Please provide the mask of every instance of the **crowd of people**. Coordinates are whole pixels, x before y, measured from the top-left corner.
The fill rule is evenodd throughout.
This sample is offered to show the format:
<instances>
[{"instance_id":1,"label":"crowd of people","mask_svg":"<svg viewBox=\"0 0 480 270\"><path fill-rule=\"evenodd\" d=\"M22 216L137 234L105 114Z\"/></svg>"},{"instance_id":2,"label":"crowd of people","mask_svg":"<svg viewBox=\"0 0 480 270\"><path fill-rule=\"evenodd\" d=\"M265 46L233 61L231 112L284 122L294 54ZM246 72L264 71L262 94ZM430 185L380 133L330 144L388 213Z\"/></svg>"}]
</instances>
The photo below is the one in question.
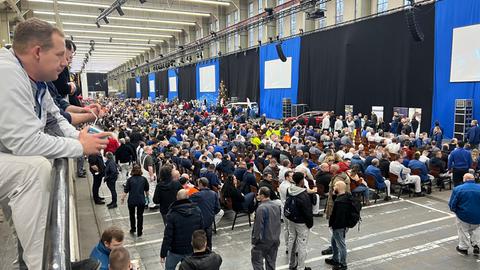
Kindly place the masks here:
<instances>
[{"instance_id":1,"label":"crowd of people","mask_svg":"<svg viewBox=\"0 0 480 270\"><path fill-rule=\"evenodd\" d=\"M67 104L57 88L66 87L72 96L77 88L67 81L59 81L76 49L73 43L66 42L62 32L46 22L31 18L16 27L12 50L0 49L0 72L6 76L0 83L0 97L5 104L0 115L0 200L4 213L13 222L28 269L41 269L50 185L51 159L66 157L78 159L79 177L83 174L83 157L88 156L88 167L93 179L92 194L95 204L105 204L105 200L99 196L99 188L104 180L112 194L108 208L118 208L116 182L120 179L126 181L119 201L128 203L131 234L141 237L143 233L143 213L146 208L159 209L165 227L160 256L166 269L173 270L180 263L180 269L219 269L223 260L211 250L215 245L211 234L224 214L223 209L254 216L251 257L253 269L274 269L279 245L282 219L290 269L311 269L305 265L310 228L324 214L332 230L331 247L321 252L333 256L324 261L335 269L347 269L346 233L359 220L360 197L366 206L382 192L386 201L391 200L391 193L410 192L419 197L431 192L433 184L442 189L451 179L455 187L450 206L459 218L459 234L463 233L457 250L465 253L469 235L473 235L470 242L478 255L478 218L471 218L470 208L480 197L470 170L477 171L480 130L475 120L467 134L467 143L454 139L443 145L443 130L438 121L429 133L420 132L417 117L410 119L395 113L389 124L374 115L340 115L333 112L325 113L321 122L297 120L287 125L261 117L254 119L249 111L239 107L209 106L193 101L149 101L133 99L104 98L90 104ZM118 228L109 228L90 255L99 261L102 269L128 269L128 252L121 248L124 235ZM79 131L71 124L78 125L95 120L97 124L92 134L87 126ZM320 209L321 200L327 200L323 214ZM88 269L81 263L73 269Z\"/></svg>"},{"instance_id":2,"label":"crowd of people","mask_svg":"<svg viewBox=\"0 0 480 270\"><path fill-rule=\"evenodd\" d=\"M313 225L313 217L325 215L329 220L333 214L337 189L363 199L365 205L370 204L370 199L377 199L383 191L385 201L391 200L391 192L412 192L412 196L422 196L431 192L434 185L441 189L452 179L455 187L463 182L463 175L471 169L475 170L478 163L478 151L470 145L455 139L443 144L442 129L438 121L430 133L418 132L418 123L395 113L391 123L378 125L373 113L371 117L347 115L346 120L333 112L325 113L324 119L335 118L334 124L325 120L318 126L309 126L302 120L285 125L277 121L269 121L263 117L257 118L247 117L248 113L241 108L206 107L196 102L128 100L108 98L98 101L108 111L100 122L103 128L113 134L107 147L116 158L118 164L127 180L131 164L139 164L143 172L140 190L145 199L137 201L152 209L159 208L166 227L162 251L170 241L169 226L178 226L182 223L175 219L178 206L185 204L183 208L200 206L199 216L209 221L199 221L196 227L190 227L191 232L199 228L205 229L208 240L208 248L212 247L211 230L223 215L222 207L237 212L254 213L261 200L258 196L267 194L271 204L279 207L284 226L286 250L292 254L299 254L290 258L291 268L303 269L309 230ZM266 257L266 265L274 265L272 245L280 244L273 241L252 249L252 265L259 265L259 253ZM297 197L303 215L298 217L299 222L289 222L284 213L289 197ZM166 259L167 269L171 269L192 251L178 250L161 252ZM346 269L346 262L342 254L329 261L338 269ZM196 200L201 190L207 190L211 195L209 199ZM346 246L337 241L325 253L330 253ZM320 212L320 201L326 199L325 213ZM134 217L131 211L131 232L135 232ZM338 182L343 182L345 186L336 187ZM171 211L172 216L170 225L168 215ZM350 119L354 119L354 125L349 124ZM136 236L142 236L141 229ZM182 232L189 231L181 227ZM193 215L196 211L188 210ZM207 201L208 206L201 205ZM140 212L138 219L142 220Z\"/></svg>"}]
</instances>

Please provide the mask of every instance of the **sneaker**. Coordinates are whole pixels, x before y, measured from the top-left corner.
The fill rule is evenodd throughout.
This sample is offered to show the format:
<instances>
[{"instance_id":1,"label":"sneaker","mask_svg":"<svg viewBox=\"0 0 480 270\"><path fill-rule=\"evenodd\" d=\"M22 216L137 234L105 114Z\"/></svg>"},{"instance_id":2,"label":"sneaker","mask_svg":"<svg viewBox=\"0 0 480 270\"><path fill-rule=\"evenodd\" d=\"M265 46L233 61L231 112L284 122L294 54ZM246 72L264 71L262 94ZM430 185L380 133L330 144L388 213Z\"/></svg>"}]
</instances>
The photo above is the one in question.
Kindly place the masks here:
<instances>
[{"instance_id":1,"label":"sneaker","mask_svg":"<svg viewBox=\"0 0 480 270\"><path fill-rule=\"evenodd\" d=\"M117 204L111 204L106 207L109 209L117 208Z\"/></svg>"},{"instance_id":2,"label":"sneaker","mask_svg":"<svg viewBox=\"0 0 480 270\"><path fill-rule=\"evenodd\" d=\"M324 255L329 255L333 254L333 250L332 250L331 246L326 249L321 251L321 254Z\"/></svg>"},{"instance_id":3,"label":"sneaker","mask_svg":"<svg viewBox=\"0 0 480 270\"><path fill-rule=\"evenodd\" d=\"M326 258L325 261L326 264L334 266L336 266L340 264L334 260L332 259L334 258Z\"/></svg>"},{"instance_id":4,"label":"sneaker","mask_svg":"<svg viewBox=\"0 0 480 270\"><path fill-rule=\"evenodd\" d=\"M95 201L95 204L100 205L106 204L105 203L105 202L100 200L99 201Z\"/></svg>"},{"instance_id":5,"label":"sneaker","mask_svg":"<svg viewBox=\"0 0 480 270\"><path fill-rule=\"evenodd\" d=\"M346 270L348 269L346 265L343 265L339 264L332 267L334 268L331 269L336 270Z\"/></svg>"},{"instance_id":6,"label":"sneaker","mask_svg":"<svg viewBox=\"0 0 480 270\"><path fill-rule=\"evenodd\" d=\"M134 229L131 229L129 232L131 233L129 234L133 234L137 231Z\"/></svg>"},{"instance_id":7,"label":"sneaker","mask_svg":"<svg viewBox=\"0 0 480 270\"><path fill-rule=\"evenodd\" d=\"M318 212L318 213L312 215L315 217L323 217L323 213Z\"/></svg>"},{"instance_id":8,"label":"sneaker","mask_svg":"<svg viewBox=\"0 0 480 270\"><path fill-rule=\"evenodd\" d=\"M304 270L311 270L311 268L309 267L305 267Z\"/></svg>"},{"instance_id":9,"label":"sneaker","mask_svg":"<svg viewBox=\"0 0 480 270\"><path fill-rule=\"evenodd\" d=\"M137 232L137 237L141 237L143 234L143 232L139 232L138 234Z\"/></svg>"},{"instance_id":10,"label":"sneaker","mask_svg":"<svg viewBox=\"0 0 480 270\"><path fill-rule=\"evenodd\" d=\"M385 196L384 201L390 201L391 199L391 197L389 196Z\"/></svg>"},{"instance_id":11,"label":"sneaker","mask_svg":"<svg viewBox=\"0 0 480 270\"><path fill-rule=\"evenodd\" d=\"M473 254L475 255L479 255L480 253L480 249L478 245L475 245L473 248Z\"/></svg>"},{"instance_id":12,"label":"sneaker","mask_svg":"<svg viewBox=\"0 0 480 270\"><path fill-rule=\"evenodd\" d=\"M457 252L462 255L468 255L468 250L464 250L459 248L459 246L457 246L456 249Z\"/></svg>"},{"instance_id":13,"label":"sneaker","mask_svg":"<svg viewBox=\"0 0 480 270\"><path fill-rule=\"evenodd\" d=\"M419 193L415 193L414 192L413 197L423 197L426 195L422 192L417 192Z\"/></svg>"},{"instance_id":14,"label":"sneaker","mask_svg":"<svg viewBox=\"0 0 480 270\"><path fill-rule=\"evenodd\" d=\"M71 263L71 269L74 270L96 270L100 269L101 264L99 261L95 260L89 258L81 261Z\"/></svg>"}]
</instances>

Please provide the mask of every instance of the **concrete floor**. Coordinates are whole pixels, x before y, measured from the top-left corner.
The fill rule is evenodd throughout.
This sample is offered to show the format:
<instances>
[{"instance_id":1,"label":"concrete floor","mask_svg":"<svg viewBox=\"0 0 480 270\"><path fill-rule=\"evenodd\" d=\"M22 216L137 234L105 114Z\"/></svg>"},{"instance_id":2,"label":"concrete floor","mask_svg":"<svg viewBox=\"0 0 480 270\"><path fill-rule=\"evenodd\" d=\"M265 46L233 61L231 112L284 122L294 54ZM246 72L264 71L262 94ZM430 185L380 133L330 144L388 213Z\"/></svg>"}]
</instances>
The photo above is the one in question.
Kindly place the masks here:
<instances>
[{"instance_id":1,"label":"concrete floor","mask_svg":"<svg viewBox=\"0 0 480 270\"><path fill-rule=\"evenodd\" d=\"M359 232L356 227L347 233L348 261L349 269L400 269L404 270L417 269L456 270L480 269L480 258L472 255L462 256L455 251L457 236L455 224L455 216L449 212L447 204L451 191L435 192L431 195L423 198L409 198L405 196L400 200L394 200L387 203L381 201L362 210L362 222ZM144 235L139 238L128 234L129 229L128 210L124 204L110 211L104 206L93 206L99 232L110 225L114 224L124 229L126 233L125 246L130 250L132 259L137 260L143 270L163 269L159 261L159 254L163 233L163 226L160 215L157 211L146 211L144 217ZM214 251L220 254L223 259L222 269L234 270L252 269L250 262L250 237L251 233L246 216L238 219L234 231L230 230L233 219L232 213L227 212L218 226L218 233L213 237ZM307 265L314 269L331 269L324 262L325 257L320 252L329 245L330 235L325 218L315 218L315 224L310 233ZM12 250L0 244L0 269L12 269L9 263L13 257ZM288 269L288 262L285 253L285 245L282 234L276 269ZM0 239L9 246L13 244L7 224L0 221ZM109 202L109 192L105 185L102 185L101 194ZM91 184L91 177L86 181L82 181L83 185ZM122 180L117 183L117 190L121 191ZM89 222L92 232L96 232L97 228ZM88 187L77 189L87 192ZM79 204L92 204L83 200Z\"/></svg>"}]
</instances>

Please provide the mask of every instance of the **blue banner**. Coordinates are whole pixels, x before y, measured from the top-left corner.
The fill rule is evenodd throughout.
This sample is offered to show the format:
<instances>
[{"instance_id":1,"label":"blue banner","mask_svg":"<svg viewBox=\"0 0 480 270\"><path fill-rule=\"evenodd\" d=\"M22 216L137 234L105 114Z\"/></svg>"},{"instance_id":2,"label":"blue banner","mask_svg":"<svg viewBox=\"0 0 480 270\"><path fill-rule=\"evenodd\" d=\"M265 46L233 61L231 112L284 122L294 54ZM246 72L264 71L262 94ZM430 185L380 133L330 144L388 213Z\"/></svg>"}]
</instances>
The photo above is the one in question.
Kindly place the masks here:
<instances>
[{"instance_id":1,"label":"blue banner","mask_svg":"<svg viewBox=\"0 0 480 270\"><path fill-rule=\"evenodd\" d=\"M175 69L169 69L168 72L168 83L169 87L168 94L168 101L170 101L178 97L178 78L177 73Z\"/></svg>"},{"instance_id":2,"label":"blue banner","mask_svg":"<svg viewBox=\"0 0 480 270\"><path fill-rule=\"evenodd\" d=\"M138 75L137 77L135 77L136 88L136 92L134 93L136 93L135 97L137 98L141 98L141 93L140 78Z\"/></svg>"},{"instance_id":3,"label":"blue banner","mask_svg":"<svg viewBox=\"0 0 480 270\"><path fill-rule=\"evenodd\" d=\"M300 38L296 37L288 40L284 40L281 45L282 49L287 61L283 62L279 59L276 48L276 43L265 45L260 48L260 108L260 114L266 114L267 118L282 119L282 98L290 98L292 104L297 104L299 70L300 48Z\"/></svg>"},{"instance_id":4,"label":"blue banner","mask_svg":"<svg viewBox=\"0 0 480 270\"><path fill-rule=\"evenodd\" d=\"M202 104L206 101L208 107L212 105L216 105L218 100L219 92L219 84L220 79L219 72L219 61L216 59L207 61L201 62L196 65L196 97Z\"/></svg>"},{"instance_id":5,"label":"blue banner","mask_svg":"<svg viewBox=\"0 0 480 270\"><path fill-rule=\"evenodd\" d=\"M456 28L480 23L480 1L476 0L444 0L435 2L435 43L434 58L435 63L433 104L432 105L432 126L437 119L444 130L444 137L452 138L454 126L454 119L455 99L474 99L474 114L473 119L478 119L480 116L480 83L474 82L450 83L450 76L452 49L453 29Z\"/></svg>"},{"instance_id":6,"label":"blue banner","mask_svg":"<svg viewBox=\"0 0 480 270\"><path fill-rule=\"evenodd\" d=\"M154 101L155 99L156 86L155 83L155 73L151 73L148 75L149 85L149 99L150 101Z\"/></svg>"}]
</instances>

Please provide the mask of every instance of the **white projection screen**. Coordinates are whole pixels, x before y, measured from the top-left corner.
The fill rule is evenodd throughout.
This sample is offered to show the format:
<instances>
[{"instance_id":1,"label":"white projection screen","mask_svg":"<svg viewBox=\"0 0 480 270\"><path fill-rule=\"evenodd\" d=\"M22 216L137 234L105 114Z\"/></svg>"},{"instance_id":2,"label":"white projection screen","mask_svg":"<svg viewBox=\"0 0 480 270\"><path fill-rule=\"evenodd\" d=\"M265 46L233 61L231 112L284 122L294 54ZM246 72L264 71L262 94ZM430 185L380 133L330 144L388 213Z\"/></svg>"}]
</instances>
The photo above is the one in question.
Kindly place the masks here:
<instances>
[{"instance_id":1,"label":"white projection screen","mask_svg":"<svg viewBox=\"0 0 480 270\"><path fill-rule=\"evenodd\" d=\"M291 88L292 74L292 58L288 57L286 62L283 62L279 59L268 61L265 62L264 71L264 89L282 89Z\"/></svg>"},{"instance_id":2,"label":"white projection screen","mask_svg":"<svg viewBox=\"0 0 480 270\"><path fill-rule=\"evenodd\" d=\"M154 93L155 91L155 80L149 80L149 91L150 93Z\"/></svg>"},{"instance_id":3,"label":"white projection screen","mask_svg":"<svg viewBox=\"0 0 480 270\"><path fill-rule=\"evenodd\" d=\"M176 77L169 77L169 88L170 92L177 92L177 82Z\"/></svg>"},{"instance_id":4,"label":"white projection screen","mask_svg":"<svg viewBox=\"0 0 480 270\"><path fill-rule=\"evenodd\" d=\"M480 24L453 29L452 53L451 64L450 82L471 82L480 81Z\"/></svg>"},{"instance_id":5,"label":"white projection screen","mask_svg":"<svg viewBox=\"0 0 480 270\"><path fill-rule=\"evenodd\" d=\"M201 92L214 92L216 91L215 86L215 65L209 65L211 66L207 66L199 68L199 81L200 79L199 85L200 89L198 90Z\"/></svg>"}]
</instances>

